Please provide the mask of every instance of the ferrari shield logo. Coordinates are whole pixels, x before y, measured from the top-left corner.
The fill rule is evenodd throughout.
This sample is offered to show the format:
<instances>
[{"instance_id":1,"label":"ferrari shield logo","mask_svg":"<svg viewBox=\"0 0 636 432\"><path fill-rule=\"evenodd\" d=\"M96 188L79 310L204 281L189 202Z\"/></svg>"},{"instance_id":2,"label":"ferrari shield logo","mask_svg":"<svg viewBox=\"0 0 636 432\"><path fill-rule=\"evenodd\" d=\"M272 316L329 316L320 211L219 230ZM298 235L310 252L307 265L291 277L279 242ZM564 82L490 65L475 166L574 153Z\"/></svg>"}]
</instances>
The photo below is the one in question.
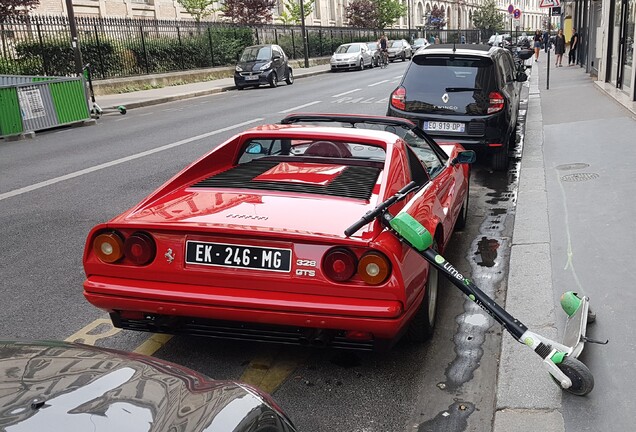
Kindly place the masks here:
<instances>
[{"instance_id":1,"label":"ferrari shield logo","mask_svg":"<svg viewBox=\"0 0 636 432\"><path fill-rule=\"evenodd\" d=\"M443 98L441 98L444 103L448 103L449 99L449 95L446 93L441 97Z\"/></svg>"}]
</instances>

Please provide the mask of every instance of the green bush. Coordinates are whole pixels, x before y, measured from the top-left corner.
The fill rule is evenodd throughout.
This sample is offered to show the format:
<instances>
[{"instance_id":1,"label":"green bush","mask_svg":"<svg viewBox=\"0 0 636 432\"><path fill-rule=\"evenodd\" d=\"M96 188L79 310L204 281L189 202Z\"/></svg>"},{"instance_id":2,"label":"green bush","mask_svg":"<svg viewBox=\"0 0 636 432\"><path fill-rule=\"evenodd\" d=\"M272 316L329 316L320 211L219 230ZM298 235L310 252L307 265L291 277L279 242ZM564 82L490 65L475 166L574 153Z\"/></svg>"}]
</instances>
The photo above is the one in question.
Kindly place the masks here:
<instances>
[{"instance_id":1,"label":"green bush","mask_svg":"<svg viewBox=\"0 0 636 432\"><path fill-rule=\"evenodd\" d=\"M53 76L64 76L75 75L75 64L73 48L66 41L54 40L48 40L41 43L29 40L16 44L17 63L29 65L30 73L45 74ZM99 45L90 39L83 41L80 45L84 64L89 63L93 66L93 73L96 78L101 75L110 76L116 75L121 68L121 63L113 44L108 41L100 41Z\"/></svg>"}]
</instances>

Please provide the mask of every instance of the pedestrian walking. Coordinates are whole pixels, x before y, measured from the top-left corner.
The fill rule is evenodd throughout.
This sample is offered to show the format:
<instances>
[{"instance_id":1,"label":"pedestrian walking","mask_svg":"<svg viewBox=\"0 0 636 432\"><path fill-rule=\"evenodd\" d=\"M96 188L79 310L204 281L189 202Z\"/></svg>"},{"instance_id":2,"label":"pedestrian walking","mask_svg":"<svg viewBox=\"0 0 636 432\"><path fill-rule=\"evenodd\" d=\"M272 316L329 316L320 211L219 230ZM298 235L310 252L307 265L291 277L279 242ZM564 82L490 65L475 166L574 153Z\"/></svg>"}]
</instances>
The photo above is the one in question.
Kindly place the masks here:
<instances>
[{"instance_id":1,"label":"pedestrian walking","mask_svg":"<svg viewBox=\"0 0 636 432\"><path fill-rule=\"evenodd\" d=\"M537 29L533 38L533 46L535 54L535 62L538 62L539 54L541 48L542 42L542 35L539 29Z\"/></svg>"},{"instance_id":2,"label":"pedestrian walking","mask_svg":"<svg viewBox=\"0 0 636 432\"><path fill-rule=\"evenodd\" d=\"M559 29L555 39L555 50L556 58L555 67L562 67L562 58L565 51L565 38L563 34L563 30Z\"/></svg>"},{"instance_id":3,"label":"pedestrian walking","mask_svg":"<svg viewBox=\"0 0 636 432\"><path fill-rule=\"evenodd\" d=\"M466 38L464 34L461 34L460 39L460 43L462 44L466 44Z\"/></svg>"},{"instance_id":4,"label":"pedestrian walking","mask_svg":"<svg viewBox=\"0 0 636 432\"><path fill-rule=\"evenodd\" d=\"M549 53L547 52L551 49L550 36L548 30L545 30L542 37L543 41L544 49L545 53Z\"/></svg>"},{"instance_id":5,"label":"pedestrian walking","mask_svg":"<svg viewBox=\"0 0 636 432\"><path fill-rule=\"evenodd\" d=\"M440 39L438 35L436 35L434 41L435 39L435 44L439 44L441 43Z\"/></svg>"},{"instance_id":6,"label":"pedestrian walking","mask_svg":"<svg viewBox=\"0 0 636 432\"><path fill-rule=\"evenodd\" d=\"M577 53L579 42L579 36L575 28L573 26L572 30L573 34L570 40L570 49L568 53L568 66L576 66L576 61Z\"/></svg>"}]
</instances>

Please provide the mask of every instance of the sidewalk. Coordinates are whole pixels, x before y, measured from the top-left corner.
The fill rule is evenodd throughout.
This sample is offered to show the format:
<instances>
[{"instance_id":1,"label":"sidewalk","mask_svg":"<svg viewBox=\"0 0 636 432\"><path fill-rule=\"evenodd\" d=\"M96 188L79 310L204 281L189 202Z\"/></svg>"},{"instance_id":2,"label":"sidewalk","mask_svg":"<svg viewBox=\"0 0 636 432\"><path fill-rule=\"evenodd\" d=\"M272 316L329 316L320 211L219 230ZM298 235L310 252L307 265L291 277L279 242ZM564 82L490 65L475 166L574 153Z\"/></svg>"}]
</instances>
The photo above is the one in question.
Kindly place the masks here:
<instances>
[{"instance_id":1,"label":"sidewalk","mask_svg":"<svg viewBox=\"0 0 636 432\"><path fill-rule=\"evenodd\" d=\"M116 110L118 106L123 105L128 109L132 109L140 107L153 105L190 98L218 93L229 90L235 89L233 77L214 80L174 86L169 86L156 89L144 90L127 93L105 95L101 96L96 96L96 101L105 112ZM294 78L299 79L312 76L330 71L330 64L325 64L303 68L294 68Z\"/></svg>"},{"instance_id":2,"label":"sidewalk","mask_svg":"<svg viewBox=\"0 0 636 432\"><path fill-rule=\"evenodd\" d=\"M538 63L534 63L529 83L530 87L514 229L510 257L506 309L531 329L554 340L561 340L566 317L557 301L563 291L571 290L590 296L592 307L597 311L609 303L621 303L607 300L611 293L594 293L593 277L578 279L573 267L569 270L563 269L566 253L571 260L575 249L579 265L588 266L595 262L592 251L571 245L570 240L580 242L591 229L595 229L594 238L604 238L597 225L604 220L602 204L593 198L609 191L605 185L570 187L565 191L559 176L577 171L559 171L593 166L595 170L602 170L603 164L609 167L605 180L611 184L619 177L611 172L613 158L602 158L603 153L614 154L615 150L600 147L621 138L610 128L597 132L606 139L599 139L586 131L598 127L599 118L620 119L631 128L629 133L636 133L636 123L630 127L626 117L636 115L636 103L622 100L608 86L595 82L580 66L555 68L550 64L550 90L546 89L547 58L543 54ZM607 374L605 367L591 364L607 357L605 347L586 346L583 359L597 379L595 389L588 397L580 398L564 393L555 385L540 360L506 333L503 338L498 378L497 396L493 432L532 432L536 431L561 432L566 430L617 430L608 423L599 429L595 421L576 418L596 403L601 411L609 403L608 384L599 378ZM599 314L599 322L590 331L595 332L613 320L610 313ZM564 401L571 403L569 416L564 415ZM603 260L609 262L616 256L610 252ZM581 429L582 424L572 424L573 419L591 428ZM568 250L558 250L567 243ZM568 218L568 205L572 207Z\"/></svg>"}]
</instances>

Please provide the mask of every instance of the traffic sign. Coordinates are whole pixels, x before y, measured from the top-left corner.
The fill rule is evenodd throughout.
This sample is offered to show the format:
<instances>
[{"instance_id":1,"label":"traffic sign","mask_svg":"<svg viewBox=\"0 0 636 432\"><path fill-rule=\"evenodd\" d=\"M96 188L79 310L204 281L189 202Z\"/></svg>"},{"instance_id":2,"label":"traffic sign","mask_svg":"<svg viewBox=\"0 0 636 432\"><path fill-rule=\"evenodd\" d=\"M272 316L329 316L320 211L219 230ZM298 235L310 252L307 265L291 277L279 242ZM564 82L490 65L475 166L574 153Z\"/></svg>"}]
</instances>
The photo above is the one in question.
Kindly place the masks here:
<instances>
[{"instance_id":1,"label":"traffic sign","mask_svg":"<svg viewBox=\"0 0 636 432\"><path fill-rule=\"evenodd\" d=\"M561 8L560 6L558 7L553 7L552 10L552 16L560 16L561 14Z\"/></svg>"},{"instance_id":2,"label":"traffic sign","mask_svg":"<svg viewBox=\"0 0 636 432\"><path fill-rule=\"evenodd\" d=\"M511 14L512 14L515 8L514 7L511 3L508 7L508 13Z\"/></svg>"},{"instance_id":3,"label":"traffic sign","mask_svg":"<svg viewBox=\"0 0 636 432\"><path fill-rule=\"evenodd\" d=\"M515 19L519 19L521 15L521 13L520 9L515 9L513 13L513 15Z\"/></svg>"},{"instance_id":4,"label":"traffic sign","mask_svg":"<svg viewBox=\"0 0 636 432\"><path fill-rule=\"evenodd\" d=\"M540 4L539 5L540 8L545 8L556 7L560 6L560 0L541 0Z\"/></svg>"}]
</instances>

